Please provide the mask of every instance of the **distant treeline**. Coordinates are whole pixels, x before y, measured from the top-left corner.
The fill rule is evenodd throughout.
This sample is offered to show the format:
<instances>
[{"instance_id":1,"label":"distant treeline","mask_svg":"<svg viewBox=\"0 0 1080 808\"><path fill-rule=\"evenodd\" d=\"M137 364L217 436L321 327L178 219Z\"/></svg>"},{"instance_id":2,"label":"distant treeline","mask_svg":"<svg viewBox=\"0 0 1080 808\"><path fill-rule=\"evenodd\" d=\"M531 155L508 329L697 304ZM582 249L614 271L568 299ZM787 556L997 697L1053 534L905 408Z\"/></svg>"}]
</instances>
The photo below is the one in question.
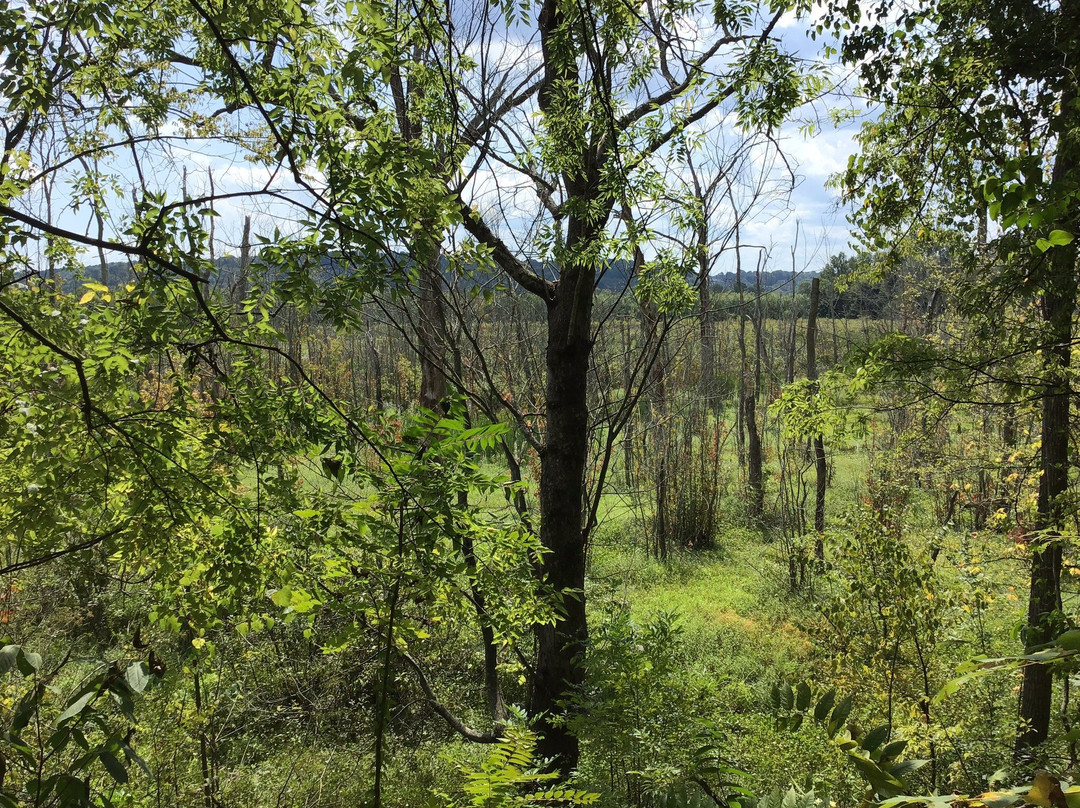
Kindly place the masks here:
<instances>
[{"instance_id":1,"label":"distant treeline","mask_svg":"<svg viewBox=\"0 0 1080 808\"><path fill-rule=\"evenodd\" d=\"M794 304L798 318L809 314L809 292L812 279L820 276L821 291L818 315L824 317L881 319L896 315L903 288L902 277L893 273L877 279L869 278L867 257L851 257L842 254L832 257L821 272L774 270L742 274L742 302L736 272L717 273L711 276L709 309L713 320L737 316L741 304L751 315L760 310L764 317L785 319L790 318ZM636 281L629 262L617 261L601 274L597 282L599 310L614 306L616 316L633 316L638 310L632 291ZM443 271L451 285L466 291L478 288L500 288L501 280L497 275L472 268L460 275L447 263ZM213 288L230 288L240 277L240 260L235 255L215 260L217 271L209 281ZM84 282L102 282L101 265L91 265L76 273L63 273L63 291L74 294ZM129 262L111 262L106 265L105 280L110 286L120 286L134 279L134 272ZM332 258L322 260L327 280L345 270ZM539 306L528 300L520 300L515 310L530 316L532 308L536 308L535 316L543 316ZM558 273L553 267L543 267L545 276L556 278ZM402 265L407 266L409 258L401 256ZM533 262L539 272L539 262Z\"/></svg>"}]
</instances>

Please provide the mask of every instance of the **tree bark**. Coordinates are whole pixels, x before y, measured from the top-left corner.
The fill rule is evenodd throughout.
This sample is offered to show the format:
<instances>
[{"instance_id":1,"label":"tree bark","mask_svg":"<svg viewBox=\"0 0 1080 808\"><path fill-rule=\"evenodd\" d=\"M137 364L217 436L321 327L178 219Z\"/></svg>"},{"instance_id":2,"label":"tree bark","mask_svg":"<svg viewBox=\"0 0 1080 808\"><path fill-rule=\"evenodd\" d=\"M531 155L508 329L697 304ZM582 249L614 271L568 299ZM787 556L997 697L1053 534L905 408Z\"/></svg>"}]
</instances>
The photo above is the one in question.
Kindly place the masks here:
<instances>
[{"instance_id":1,"label":"tree bark","mask_svg":"<svg viewBox=\"0 0 1080 808\"><path fill-rule=\"evenodd\" d=\"M749 513L752 518L759 519L764 513L763 453L756 413L756 405L762 382L762 362L763 344L760 270L762 262L759 258L756 270L756 294L754 326L755 354L754 382L752 386L745 386L742 409L747 435L747 478L750 501Z\"/></svg>"},{"instance_id":2,"label":"tree bark","mask_svg":"<svg viewBox=\"0 0 1080 808\"><path fill-rule=\"evenodd\" d=\"M750 500L749 515L754 518L760 518L764 510L763 468L762 457L762 449L756 414L756 390L748 387L744 394L742 406L743 419L747 430L747 483Z\"/></svg>"},{"instance_id":3,"label":"tree bark","mask_svg":"<svg viewBox=\"0 0 1080 808\"><path fill-rule=\"evenodd\" d=\"M585 538L583 527L584 476L588 442L587 376L591 346L591 317L595 268L589 263L564 266L554 295L547 305L548 340L546 354L546 440L541 454L540 509L540 539L548 552L543 563L547 584L563 595L562 612L553 625L544 624L536 626L537 656L529 713L539 717L541 735L537 748L538 756L553 759L555 768L565 775L578 765L579 741L564 722L553 723L552 718L565 712L559 703L572 694L585 678L580 658L587 636L584 592L585 572ZM592 235L580 220L571 220L568 227L567 252L571 255Z\"/></svg>"},{"instance_id":4,"label":"tree bark","mask_svg":"<svg viewBox=\"0 0 1080 808\"><path fill-rule=\"evenodd\" d=\"M714 325L712 321L709 281L707 274L699 286L700 328L700 395L710 409L715 409L718 404L714 348Z\"/></svg>"},{"instance_id":5,"label":"tree bark","mask_svg":"<svg viewBox=\"0 0 1080 808\"><path fill-rule=\"evenodd\" d=\"M707 406L714 410L718 405L714 348L714 326L711 312L709 263L707 226L703 223L697 230L698 283L700 343L701 364L700 369L700 393Z\"/></svg>"},{"instance_id":6,"label":"tree bark","mask_svg":"<svg viewBox=\"0 0 1080 808\"><path fill-rule=\"evenodd\" d=\"M1052 640L1060 626L1062 546L1059 531L1064 520L1063 499L1068 490L1070 394L1069 372L1073 316L1077 300L1077 248L1074 242L1053 248L1046 263L1042 309L1045 327L1042 355L1043 369L1041 474L1037 505L1037 532L1030 545L1032 552L1031 581L1025 640L1027 651ZM1051 714L1053 681L1051 668L1044 665L1024 666L1019 708L1020 729L1014 750L1018 759L1027 758L1031 749L1047 739ZM1077 98L1076 87L1070 87L1060 102L1066 120L1059 142L1051 185L1059 188L1074 176L1080 164L1080 140L1077 136L1072 108ZM1069 233L1078 234L1080 218L1074 201L1062 225Z\"/></svg>"},{"instance_id":7,"label":"tree bark","mask_svg":"<svg viewBox=\"0 0 1080 808\"><path fill-rule=\"evenodd\" d=\"M421 378L419 402L421 406L431 410L438 410L447 396L447 382L445 370L446 337L445 309L443 301L441 261L442 255L441 245L435 244L418 263L419 307L419 322L417 332Z\"/></svg>"},{"instance_id":8,"label":"tree bark","mask_svg":"<svg viewBox=\"0 0 1080 808\"><path fill-rule=\"evenodd\" d=\"M814 529L818 535L815 542L815 557L820 561L824 560L822 535L825 525L825 499L827 479L827 468L823 437L819 434L813 437L816 480ZM819 279L814 277L811 284L806 342L807 376L813 382L812 391L816 396L818 390L817 380L818 376L816 361L817 315L820 298L820 286Z\"/></svg>"},{"instance_id":9,"label":"tree bark","mask_svg":"<svg viewBox=\"0 0 1080 808\"><path fill-rule=\"evenodd\" d=\"M746 343L746 319L745 296L741 267L741 253L739 241L739 231L737 227L735 235L736 241L736 282L739 296L738 319L738 341L740 361L740 369L737 394L736 418L737 424L737 455L740 468L746 468L746 424L744 400L746 396L748 369L748 361Z\"/></svg>"}]
</instances>

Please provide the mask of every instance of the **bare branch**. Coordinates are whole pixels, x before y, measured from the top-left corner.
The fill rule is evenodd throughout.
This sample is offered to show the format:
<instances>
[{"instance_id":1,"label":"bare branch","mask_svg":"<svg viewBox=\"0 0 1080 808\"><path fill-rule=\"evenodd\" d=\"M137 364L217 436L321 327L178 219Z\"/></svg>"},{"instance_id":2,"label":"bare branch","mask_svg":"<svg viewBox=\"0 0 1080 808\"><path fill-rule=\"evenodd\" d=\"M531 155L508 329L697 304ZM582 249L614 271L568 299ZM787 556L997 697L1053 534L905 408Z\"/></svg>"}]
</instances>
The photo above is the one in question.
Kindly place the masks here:
<instances>
[{"instance_id":1,"label":"bare branch","mask_svg":"<svg viewBox=\"0 0 1080 808\"><path fill-rule=\"evenodd\" d=\"M442 704L438 701L420 665L412 656L407 653L399 651L399 655L415 673L418 682L428 701L430 707L448 723L452 729L473 743L491 744L499 742L502 737L500 732L485 733L472 728L455 716Z\"/></svg>"},{"instance_id":2,"label":"bare branch","mask_svg":"<svg viewBox=\"0 0 1080 808\"><path fill-rule=\"evenodd\" d=\"M101 535L93 538L47 554L0 568L0 576L9 574L40 566L63 557L98 545L120 532L127 525L120 525Z\"/></svg>"},{"instance_id":3,"label":"bare branch","mask_svg":"<svg viewBox=\"0 0 1080 808\"><path fill-rule=\"evenodd\" d=\"M692 64L683 80L658 95L649 98L630 111L618 118L615 123L617 130L622 131L648 114L669 103L687 90L697 78L703 74L705 65L717 52L722 46L746 39L745 35L736 37L725 37L718 40L700 57Z\"/></svg>"},{"instance_id":4,"label":"bare branch","mask_svg":"<svg viewBox=\"0 0 1080 808\"><path fill-rule=\"evenodd\" d=\"M497 266L508 274L512 279L529 292L549 301L555 290L555 283L541 277L520 260L490 228L480 215L469 207L459 195L459 203L463 218L463 226L479 243L489 248Z\"/></svg>"}]
</instances>

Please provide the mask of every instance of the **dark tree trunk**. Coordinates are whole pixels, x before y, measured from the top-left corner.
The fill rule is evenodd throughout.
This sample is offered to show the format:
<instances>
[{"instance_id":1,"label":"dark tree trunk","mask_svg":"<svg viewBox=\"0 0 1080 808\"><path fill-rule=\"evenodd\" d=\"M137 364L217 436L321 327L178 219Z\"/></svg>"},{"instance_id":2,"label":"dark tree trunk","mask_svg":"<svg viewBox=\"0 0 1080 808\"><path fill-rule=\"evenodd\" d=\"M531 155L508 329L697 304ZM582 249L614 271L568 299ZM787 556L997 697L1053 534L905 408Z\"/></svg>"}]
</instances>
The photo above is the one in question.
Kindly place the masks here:
<instances>
[{"instance_id":1,"label":"dark tree trunk","mask_svg":"<svg viewBox=\"0 0 1080 808\"><path fill-rule=\"evenodd\" d=\"M709 407L715 409L719 404L716 387L716 376L714 346L714 324L711 310L708 244L708 228L703 222L697 230L698 274L699 319L701 360L700 375L700 394Z\"/></svg>"},{"instance_id":2,"label":"dark tree trunk","mask_svg":"<svg viewBox=\"0 0 1080 808\"><path fill-rule=\"evenodd\" d=\"M1014 404L1010 403L1004 406L1004 410L1002 416L1001 435L1004 446L1011 448L1016 447L1017 441L1016 408Z\"/></svg>"},{"instance_id":3,"label":"dark tree trunk","mask_svg":"<svg viewBox=\"0 0 1080 808\"><path fill-rule=\"evenodd\" d=\"M563 612L553 625L536 626L537 656L529 713L539 717L541 736L536 750L541 757L552 758L556 769L566 775L577 765L579 746L577 737L563 724L555 725L550 718L565 711L558 703L570 697L584 679L580 658L587 636L584 590L585 573L584 478L588 441L587 377L591 347L591 317L595 268L586 261L564 267L552 299L547 303L548 337L546 353L546 439L541 456L540 507L540 539L548 552L543 569L547 583L563 596ZM579 220L571 220L568 227L567 254L571 256L595 235Z\"/></svg>"},{"instance_id":4,"label":"dark tree trunk","mask_svg":"<svg viewBox=\"0 0 1080 808\"><path fill-rule=\"evenodd\" d=\"M1077 250L1075 242L1053 248L1046 263L1042 309L1045 325L1045 339L1042 351L1043 369L1041 475L1037 506L1037 533L1030 545L1032 552L1031 582L1025 641L1028 650L1050 641L1060 627L1060 620L1062 547L1059 532L1064 518L1063 499L1068 490L1070 393L1069 372L1073 318L1077 295L1076 261ZM1023 668L1019 715L1022 726L1016 740L1017 759L1027 758L1030 749L1046 740L1049 730L1053 685L1051 668L1044 665L1029 665ZM1072 108L1076 101L1076 90L1071 88L1062 99L1061 107L1066 117L1054 166L1053 185L1060 187L1072 177L1080 166L1080 144L1075 129ZM1079 222L1075 202L1062 226L1069 232L1076 233Z\"/></svg>"},{"instance_id":5,"label":"dark tree trunk","mask_svg":"<svg viewBox=\"0 0 1080 808\"><path fill-rule=\"evenodd\" d=\"M795 378L796 360L797 326L798 314L797 307L795 274L793 261L792 275L791 280L792 287L790 301L791 308L785 369L785 384L792 384ZM813 278L813 282L817 282L817 278Z\"/></svg>"},{"instance_id":6,"label":"dark tree trunk","mask_svg":"<svg viewBox=\"0 0 1080 808\"><path fill-rule=\"evenodd\" d=\"M739 297L738 318L739 322L738 333L738 340L740 360L740 369L737 394L737 452L740 468L746 468L746 429L745 404L748 370L748 358L746 344L746 319L745 292L743 286L741 267L741 254L739 242L739 232L737 228L736 233L736 281Z\"/></svg>"},{"instance_id":7,"label":"dark tree trunk","mask_svg":"<svg viewBox=\"0 0 1080 808\"><path fill-rule=\"evenodd\" d=\"M813 440L816 480L814 529L818 535L815 544L815 556L821 562L824 558L822 535L825 525L825 499L827 479L827 468L823 437L818 433ZM816 359L817 315L820 298L820 286L819 279L814 277L811 284L806 341L807 375L814 383L812 390L816 395L818 388L816 382L818 378Z\"/></svg>"},{"instance_id":8,"label":"dark tree trunk","mask_svg":"<svg viewBox=\"0 0 1080 808\"><path fill-rule=\"evenodd\" d=\"M478 617L482 622L481 631L484 653L484 668L485 698L490 716L497 731L503 731L507 718L507 712L498 676L498 647L496 643L493 628L486 624L487 614L486 597L473 583L471 590L473 604ZM470 533L466 531L460 535L462 555L471 574L475 574L477 566L474 543ZM460 492L458 496L458 505L464 509L468 506L468 492Z\"/></svg>"},{"instance_id":9,"label":"dark tree trunk","mask_svg":"<svg viewBox=\"0 0 1080 808\"><path fill-rule=\"evenodd\" d=\"M701 357L700 376L700 393L703 399L710 408L716 408L718 401L716 386L716 377L714 347L714 329L712 321L709 282L707 273L699 288L700 324L700 353Z\"/></svg>"},{"instance_id":10,"label":"dark tree trunk","mask_svg":"<svg viewBox=\"0 0 1080 808\"><path fill-rule=\"evenodd\" d=\"M655 551L658 559L666 561L669 535L671 526L668 521L670 488L669 475L670 444L672 438L670 426L667 419L667 395L666 378L667 366L663 342L662 326L654 307L647 303L642 306L643 336L643 346L655 346L656 355L648 373L648 388L651 407L651 418L653 439L650 454L655 460L656 503L655 508ZM644 261L640 251L636 251L635 261L640 268Z\"/></svg>"},{"instance_id":11,"label":"dark tree trunk","mask_svg":"<svg viewBox=\"0 0 1080 808\"><path fill-rule=\"evenodd\" d=\"M749 515L754 518L760 518L764 510L764 498L762 449L756 414L756 390L748 388L744 394L742 406L743 419L747 430L747 462L748 474L747 481L750 500Z\"/></svg>"},{"instance_id":12,"label":"dark tree trunk","mask_svg":"<svg viewBox=\"0 0 1080 808\"><path fill-rule=\"evenodd\" d=\"M442 296L441 248L437 245L430 249L430 254L419 261L419 322L417 332L421 378L419 402L422 407L433 410L438 410L447 394L447 383L445 370L446 334L445 309Z\"/></svg>"},{"instance_id":13,"label":"dark tree trunk","mask_svg":"<svg viewBox=\"0 0 1080 808\"><path fill-rule=\"evenodd\" d=\"M743 411L743 418L747 432L747 471L748 491L750 498L750 515L754 518L760 518L764 512L763 453L756 413L757 398L762 384L762 361L763 347L760 266L761 262L759 257L756 273L756 292L754 328L755 354L754 385L744 388Z\"/></svg>"},{"instance_id":14,"label":"dark tree trunk","mask_svg":"<svg viewBox=\"0 0 1080 808\"><path fill-rule=\"evenodd\" d=\"M628 491L634 489L634 460L633 455L635 418L631 417L627 421L624 430L623 442L624 484ZM620 328L622 352L624 356L630 357L632 341L630 334L629 322L624 320ZM633 382L633 366L631 362L624 362L623 390L628 390Z\"/></svg>"},{"instance_id":15,"label":"dark tree trunk","mask_svg":"<svg viewBox=\"0 0 1080 808\"><path fill-rule=\"evenodd\" d=\"M368 325L365 335L369 355L370 371L372 376L376 406L380 410L385 409L385 400L383 384L382 364L375 337L373 333L374 323Z\"/></svg>"},{"instance_id":16,"label":"dark tree trunk","mask_svg":"<svg viewBox=\"0 0 1080 808\"><path fill-rule=\"evenodd\" d=\"M1062 551L1059 531L1063 517L1062 499L1068 489L1070 390L1068 374L1073 311L1075 306L1077 287L1075 272L1076 249L1069 245L1057 248L1051 260L1052 277L1048 279L1042 307L1048 330L1048 346L1043 351L1045 389L1042 398L1042 426L1041 475L1037 506L1037 534L1031 544L1032 553L1031 582L1025 641L1028 651L1051 640L1061 625L1055 617L1059 612L1061 600L1060 582ZM1022 757L1031 748L1047 739L1052 704L1052 672L1047 665L1030 665L1023 668L1019 716L1023 726L1016 740L1017 755Z\"/></svg>"}]
</instances>

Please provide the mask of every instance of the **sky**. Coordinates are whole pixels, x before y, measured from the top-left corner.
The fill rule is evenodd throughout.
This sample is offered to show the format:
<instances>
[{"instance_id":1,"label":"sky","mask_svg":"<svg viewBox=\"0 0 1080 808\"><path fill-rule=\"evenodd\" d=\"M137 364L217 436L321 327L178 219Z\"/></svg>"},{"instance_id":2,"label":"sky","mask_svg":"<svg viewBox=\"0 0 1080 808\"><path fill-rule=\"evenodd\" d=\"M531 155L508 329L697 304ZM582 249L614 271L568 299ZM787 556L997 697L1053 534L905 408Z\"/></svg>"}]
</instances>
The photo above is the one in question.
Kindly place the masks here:
<instances>
[{"instance_id":1,"label":"sky","mask_svg":"<svg viewBox=\"0 0 1080 808\"><path fill-rule=\"evenodd\" d=\"M749 250L768 250L770 269L820 270L830 257L849 249L851 237L845 211L838 204L836 192L825 185L830 177L843 169L855 148L854 138L860 121L849 121L837 129L829 119L830 108L850 102L828 97L800 110L775 134L774 142L784 154L781 161L773 149L759 149L751 156L758 169L772 172L777 186L793 186L789 193L776 195L745 220L740 237ZM174 193L185 183L192 196L208 192L211 174L217 193L234 194L288 186L287 177L275 176L270 169L246 160L240 149L204 140L172 143L161 156L143 167L153 183ZM238 252L244 216L254 214L256 231L269 232L275 227L288 231L292 212L277 203L260 203L252 210L252 200L221 200L214 206L218 216L215 222L218 256ZM482 211L497 187L503 205L512 209L519 204L521 221L532 216L529 207L537 205L529 187L507 169L489 165L480 168L469 189ZM820 45L806 38L804 23L786 17L776 29L784 45L808 60L818 59ZM71 195L61 191L54 203L58 221L72 230L92 231L85 203L76 210ZM134 168L120 156L112 165L123 183L126 177L134 181ZM509 38L498 45L508 52L537 47L529 43L515 43ZM731 256L719 260L714 271L723 272L734 268ZM730 130L727 120L702 121L704 129L717 124ZM812 135L801 130L807 119L817 119ZM97 264L97 254L86 254L84 263ZM517 228L511 216L502 227ZM119 199L130 193L120 187Z\"/></svg>"},{"instance_id":2,"label":"sky","mask_svg":"<svg viewBox=\"0 0 1080 808\"><path fill-rule=\"evenodd\" d=\"M844 169L857 147L855 138L862 124L870 115L863 104L851 98L849 76L835 64L823 68L840 90L797 109L774 136L769 147L754 149L753 161L758 169L771 175L771 189L786 188L786 193L777 192L744 221L740 237L745 245L757 245L743 250L744 263L755 250L767 250L770 269L820 270L833 255L851 251L851 232L845 209L840 205L837 191L827 186L829 179ZM469 188L470 200L479 211L496 213L505 219L507 206L518 224L510 229L526 233L536 204L529 184L504 166L481 167ZM824 65L821 41L812 41L807 34L808 23L787 14L774 29L784 48L809 64ZM700 131L721 131L724 142L721 151L739 140L730 109L720 109L697 125ZM512 32L501 46L515 58L539 59L539 48L533 40L516 39ZM733 271L735 260L730 254L719 259L713 272ZM690 32L706 41L713 32L705 24ZM842 109L841 124L833 124L832 113Z\"/></svg>"}]
</instances>

